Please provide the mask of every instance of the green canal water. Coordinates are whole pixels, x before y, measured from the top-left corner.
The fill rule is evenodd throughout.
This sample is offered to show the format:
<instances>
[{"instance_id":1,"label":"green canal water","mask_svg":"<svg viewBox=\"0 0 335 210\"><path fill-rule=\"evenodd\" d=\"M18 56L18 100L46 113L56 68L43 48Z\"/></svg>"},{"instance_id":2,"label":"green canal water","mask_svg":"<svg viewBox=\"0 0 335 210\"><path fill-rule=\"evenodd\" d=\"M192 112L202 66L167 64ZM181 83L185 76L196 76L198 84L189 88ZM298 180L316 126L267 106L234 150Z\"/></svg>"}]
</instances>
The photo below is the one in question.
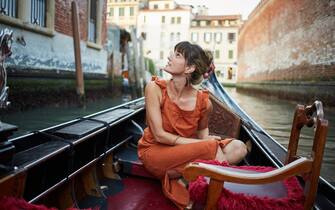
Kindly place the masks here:
<instances>
[{"instance_id":1,"label":"green canal water","mask_svg":"<svg viewBox=\"0 0 335 210\"><path fill-rule=\"evenodd\" d=\"M79 117L83 117L108 108L121 104L124 100L120 97L116 97L114 98L107 98L88 103L83 107L79 107L74 105L70 106L51 106L20 112L6 114L2 112L0 116L0 121L4 122L18 126L18 131L16 131L12 137L14 137L29 133L32 131L38 130L53 126Z\"/></svg>"},{"instance_id":2,"label":"green canal water","mask_svg":"<svg viewBox=\"0 0 335 210\"><path fill-rule=\"evenodd\" d=\"M294 113L297 102L293 102L285 100L281 100L274 97L250 95L243 92L239 92L236 88L226 88L226 90L249 116L250 116L275 139L286 148L288 145L291 127ZM323 177L332 182L335 182L335 108L330 108L324 107L324 115L329 123L329 127L325 152L322 165L321 174ZM310 154L312 143L312 138L313 132L311 128L307 128L302 130L299 143L298 154L305 155Z\"/></svg>"},{"instance_id":3,"label":"green canal water","mask_svg":"<svg viewBox=\"0 0 335 210\"><path fill-rule=\"evenodd\" d=\"M247 113L262 127L281 144L287 148L296 102L291 102L274 98L255 96L240 92L235 88L225 88L228 92ZM58 107L48 107L22 112L3 114L0 117L1 121L16 125L20 128L19 129L14 136L18 136L36 130L42 129L80 117L91 114L95 112L103 110L122 103L123 101L121 97L117 98L112 98L104 99L89 103L83 108L74 106ZM335 123L335 108L329 109L325 107L325 115L329 122L330 126L328 134L327 143L321 173L323 177L332 182L335 181ZM307 154L311 150L312 142L311 135L313 134L307 130L303 130L300 142L299 153L303 155Z\"/></svg>"}]
</instances>

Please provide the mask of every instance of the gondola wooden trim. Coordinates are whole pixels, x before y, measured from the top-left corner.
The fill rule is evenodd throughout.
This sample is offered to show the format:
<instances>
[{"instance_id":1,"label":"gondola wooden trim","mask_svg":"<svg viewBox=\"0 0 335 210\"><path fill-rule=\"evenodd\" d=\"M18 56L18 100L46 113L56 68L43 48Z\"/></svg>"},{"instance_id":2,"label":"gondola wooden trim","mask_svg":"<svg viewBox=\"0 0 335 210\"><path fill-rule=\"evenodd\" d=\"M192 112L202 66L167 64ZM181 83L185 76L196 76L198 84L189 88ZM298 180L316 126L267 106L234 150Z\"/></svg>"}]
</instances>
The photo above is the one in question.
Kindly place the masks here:
<instances>
[{"instance_id":1,"label":"gondola wooden trim","mask_svg":"<svg viewBox=\"0 0 335 210\"><path fill-rule=\"evenodd\" d=\"M27 175L26 171L23 170L19 172L12 175L7 176L0 179L0 197L5 196L22 197L24 192Z\"/></svg>"}]
</instances>

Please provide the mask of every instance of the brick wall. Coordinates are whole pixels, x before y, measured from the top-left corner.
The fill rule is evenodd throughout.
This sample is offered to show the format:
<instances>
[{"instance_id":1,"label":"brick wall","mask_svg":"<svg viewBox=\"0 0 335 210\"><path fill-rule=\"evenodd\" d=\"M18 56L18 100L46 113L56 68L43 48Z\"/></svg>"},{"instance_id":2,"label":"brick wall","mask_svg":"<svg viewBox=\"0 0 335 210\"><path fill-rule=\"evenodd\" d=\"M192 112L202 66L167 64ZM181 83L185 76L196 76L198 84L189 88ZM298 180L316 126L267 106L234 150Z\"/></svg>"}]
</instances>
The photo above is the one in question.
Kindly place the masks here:
<instances>
[{"instance_id":1,"label":"brick wall","mask_svg":"<svg viewBox=\"0 0 335 210\"><path fill-rule=\"evenodd\" d=\"M72 2L74 0L56 0L55 3L55 30L58 32L65 34L69 36L73 36L72 27L71 1ZM88 1L80 0L75 0L77 3L79 13L80 35L81 40L87 41L88 31ZM106 43L106 32L107 34L106 27L107 27L106 22L106 9L107 7L106 0L103 0L102 21L102 33L101 31L102 44Z\"/></svg>"},{"instance_id":2,"label":"brick wall","mask_svg":"<svg viewBox=\"0 0 335 210\"><path fill-rule=\"evenodd\" d=\"M258 6L249 17L249 19L240 30L238 48L238 82L254 82L274 80L285 81L291 81L295 80L306 81L320 81L327 80L335 81L335 0L292 0L288 1L278 0L262 0Z\"/></svg>"}]
</instances>

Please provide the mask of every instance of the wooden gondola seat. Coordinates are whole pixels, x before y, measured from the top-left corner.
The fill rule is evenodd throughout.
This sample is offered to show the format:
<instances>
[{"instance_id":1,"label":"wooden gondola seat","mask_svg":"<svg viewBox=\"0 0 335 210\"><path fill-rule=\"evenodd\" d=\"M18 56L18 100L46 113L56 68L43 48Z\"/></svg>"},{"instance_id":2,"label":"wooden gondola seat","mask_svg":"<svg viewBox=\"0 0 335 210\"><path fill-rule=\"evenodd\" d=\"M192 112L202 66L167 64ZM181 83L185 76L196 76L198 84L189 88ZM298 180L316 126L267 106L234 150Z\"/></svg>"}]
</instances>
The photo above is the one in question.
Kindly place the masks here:
<instances>
[{"instance_id":1,"label":"wooden gondola seat","mask_svg":"<svg viewBox=\"0 0 335 210\"><path fill-rule=\"evenodd\" d=\"M324 119L323 113L322 102L316 101L310 106L297 105L293 121L286 159L285 165L280 168L249 166L238 166L232 167L216 162L197 162L191 163L184 169L184 176L188 181L192 181L189 188L191 197L197 206L205 205L205 209L276 209L277 206L280 209L312 209L315 200L323 155L325 145L328 126L328 121ZM297 157L297 150L301 129L305 126L314 128L314 135L312 151L310 157ZM304 194L301 188L296 175L300 175L305 179L304 186ZM259 202L261 199L266 202ZM201 192L205 192L202 197ZM229 207L224 205L229 203ZM262 206L263 204L269 206Z\"/></svg>"}]
</instances>

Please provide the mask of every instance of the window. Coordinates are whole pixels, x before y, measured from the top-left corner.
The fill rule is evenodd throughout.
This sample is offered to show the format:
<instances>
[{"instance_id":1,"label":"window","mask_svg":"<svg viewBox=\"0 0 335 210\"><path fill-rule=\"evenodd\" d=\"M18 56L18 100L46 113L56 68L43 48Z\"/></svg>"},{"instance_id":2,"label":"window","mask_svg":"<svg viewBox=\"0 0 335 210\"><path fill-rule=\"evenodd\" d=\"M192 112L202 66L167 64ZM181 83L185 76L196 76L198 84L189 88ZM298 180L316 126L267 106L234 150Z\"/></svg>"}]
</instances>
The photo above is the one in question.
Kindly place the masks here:
<instances>
[{"instance_id":1,"label":"window","mask_svg":"<svg viewBox=\"0 0 335 210\"><path fill-rule=\"evenodd\" d=\"M0 13L1 15L5 15L11 17L17 18L17 1L15 0L11 0L9 1L5 0L1 0L0 3Z\"/></svg>"},{"instance_id":2,"label":"window","mask_svg":"<svg viewBox=\"0 0 335 210\"><path fill-rule=\"evenodd\" d=\"M228 20L224 20L224 26L229 26L229 21Z\"/></svg>"},{"instance_id":3,"label":"window","mask_svg":"<svg viewBox=\"0 0 335 210\"><path fill-rule=\"evenodd\" d=\"M124 7L120 7L119 10L119 16L124 16Z\"/></svg>"},{"instance_id":4,"label":"window","mask_svg":"<svg viewBox=\"0 0 335 210\"><path fill-rule=\"evenodd\" d=\"M162 16L161 18L161 22L164 23L165 23L165 16Z\"/></svg>"},{"instance_id":5,"label":"window","mask_svg":"<svg viewBox=\"0 0 335 210\"><path fill-rule=\"evenodd\" d=\"M114 16L114 8L110 8L109 11L109 16Z\"/></svg>"},{"instance_id":6,"label":"window","mask_svg":"<svg viewBox=\"0 0 335 210\"><path fill-rule=\"evenodd\" d=\"M143 22L146 23L146 16L143 16Z\"/></svg>"},{"instance_id":7,"label":"window","mask_svg":"<svg viewBox=\"0 0 335 210\"><path fill-rule=\"evenodd\" d=\"M198 33L194 32L191 33L191 38L192 42L197 42L198 40Z\"/></svg>"},{"instance_id":8,"label":"window","mask_svg":"<svg viewBox=\"0 0 335 210\"><path fill-rule=\"evenodd\" d=\"M228 33L228 41L231 42L235 41L235 33Z\"/></svg>"},{"instance_id":9,"label":"window","mask_svg":"<svg viewBox=\"0 0 335 210\"><path fill-rule=\"evenodd\" d=\"M204 41L208 43L211 41L212 35L210 32L206 32L205 34L204 32Z\"/></svg>"},{"instance_id":10,"label":"window","mask_svg":"<svg viewBox=\"0 0 335 210\"><path fill-rule=\"evenodd\" d=\"M228 57L229 59L233 59L234 54L233 56L233 50L229 50L228 53Z\"/></svg>"},{"instance_id":11,"label":"window","mask_svg":"<svg viewBox=\"0 0 335 210\"><path fill-rule=\"evenodd\" d=\"M97 0L90 0L90 4L89 21L88 36L88 40L92 42L96 42L97 34Z\"/></svg>"},{"instance_id":12,"label":"window","mask_svg":"<svg viewBox=\"0 0 335 210\"><path fill-rule=\"evenodd\" d=\"M215 59L219 59L220 57L220 50L215 50Z\"/></svg>"},{"instance_id":13,"label":"window","mask_svg":"<svg viewBox=\"0 0 335 210\"><path fill-rule=\"evenodd\" d=\"M100 0L88 0L88 34L87 41L88 39L88 46L96 48L97 47L96 45L92 45L92 43L100 45L101 43L101 30L102 22L101 18L97 18L100 17L101 17L102 11L101 12L102 5L102 1Z\"/></svg>"},{"instance_id":14,"label":"window","mask_svg":"<svg viewBox=\"0 0 335 210\"><path fill-rule=\"evenodd\" d=\"M13 25L20 27L24 27L26 29L50 35L54 33L50 30L54 30L55 10L55 0L28 0L30 1L24 0L0 0L0 22L6 21Z\"/></svg>"},{"instance_id":15,"label":"window","mask_svg":"<svg viewBox=\"0 0 335 210\"><path fill-rule=\"evenodd\" d=\"M31 0L31 23L37 25L44 27L45 27L45 21L46 5L46 1L44 0Z\"/></svg>"},{"instance_id":16,"label":"window","mask_svg":"<svg viewBox=\"0 0 335 210\"><path fill-rule=\"evenodd\" d=\"M160 59L164 59L164 51L160 51Z\"/></svg>"},{"instance_id":17,"label":"window","mask_svg":"<svg viewBox=\"0 0 335 210\"><path fill-rule=\"evenodd\" d=\"M236 25L236 20L230 20L229 23L229 25Z\"/></svg>"},{"instance_id":18,"label":"window","mask_svg":"<svg viewBox=\"0 0 335 210\"><path fill-rule=\"evenodd\" d=\"M141 35L143 38L143 40L146 40L147 35L146 32L142 32Z\"/></svg>"},{"instance_id":19,"label":"window","mask_svg":"<svg viewBox=\"0 0 335 210\"><path fill-rule=\"evenodd\" d=\"M180 32L177 32L176 36L176 40L177 42L180 41L181 37L181 36Z\"/></svg>"},{"instance_id":20,"label":"window","mask_svg":"<svg viewBox=\"0 0 335 210\"><path fill-rule=\"evenodd\" d=\"M200 21L200 26L206 26L206 21Z\"/></svg>"},{"instance_id":21,"label":"window","mask_svg":"<svg viewBox=\"0 0 335 210\"><path fill-rule=\"evenodd\" d=\"M233 71L232 67L228 67L227 71L228 79L228 80L232 80L233 78Z\"/></svg>"},{"instance_id":22,"label":"window","mask_svg":"<svg viewBox=\"0 0 335 210\"><path fill-rule=\"evenodd\" d=\"M154 6L154 9L158 9L158 5L156 3Z\"/></svg>"},{"instance_id":23,"label":"window","mask_svg":"<svg viewBox=\"0 0 335 210\"><path fill-rule=\"evenodd\" d=\"M169 9L169 4L165 4L165 9Z\"/></svg>"},{"instance_id":24,"label":"window","mask_svg":"<svg viewBox=\"0 0 335 210\"><path fill-rule=\"evenodd\" d=\"M171 20L171 24L174 24L175 22L175 17L172 17Z\"/></svg>"},{"instance_id":25,"label":"window","mask_svg":"<svg viewBox=\"0 0 335 210\"><path fill-rule=\"evenodd\" d=\"M192 21L191 26L194 26L192 27L197 26L197 21Z\"/></svg>"},{"instance_id":26,"label":"window","mask_svg":"<svg viewBox=\"0 0 335 210\"><path fill-rule=\"evenodd\" d=\"M173 42L174 40L174 33L170 33L170 41Z\"/></svg>"},{"instance_id":27,"label":"window","mask_svg":"<svg viewBox=\"0 0 335 210\"><path fill-rule=\"evenodd\" d=\"M181 17L177 17L177 24L180 24L181 22Z\"/></svg>"},{"instance_id":28,"label":"window","mask_svg":"<svg viewBox=\"0 0 335 210\"><path fill-rule=\"evenodd\" d=\"M221 72L219 71L215 71L216 76L219 77L221 76Z\"/></svg>"},{"instance_id":29,"label":"window","mask_svg":"<svg viewBox=\"0 0 335 210\"><path fill-rule=\"evenodd\" d=\"M129 10L129 14L130 16L134 16L134 7L130 7Z\"/></svg>"},{"instance_id":30,"label":"window","mask_svg":"<svg viewBox=\"0 0 335 210\"><path fill-rule=\"evenodd\" d=\"M215 34L215 42L220 43L222 39L222 33L218 32L216 33Z\"/></svg>"}]
</instances>

